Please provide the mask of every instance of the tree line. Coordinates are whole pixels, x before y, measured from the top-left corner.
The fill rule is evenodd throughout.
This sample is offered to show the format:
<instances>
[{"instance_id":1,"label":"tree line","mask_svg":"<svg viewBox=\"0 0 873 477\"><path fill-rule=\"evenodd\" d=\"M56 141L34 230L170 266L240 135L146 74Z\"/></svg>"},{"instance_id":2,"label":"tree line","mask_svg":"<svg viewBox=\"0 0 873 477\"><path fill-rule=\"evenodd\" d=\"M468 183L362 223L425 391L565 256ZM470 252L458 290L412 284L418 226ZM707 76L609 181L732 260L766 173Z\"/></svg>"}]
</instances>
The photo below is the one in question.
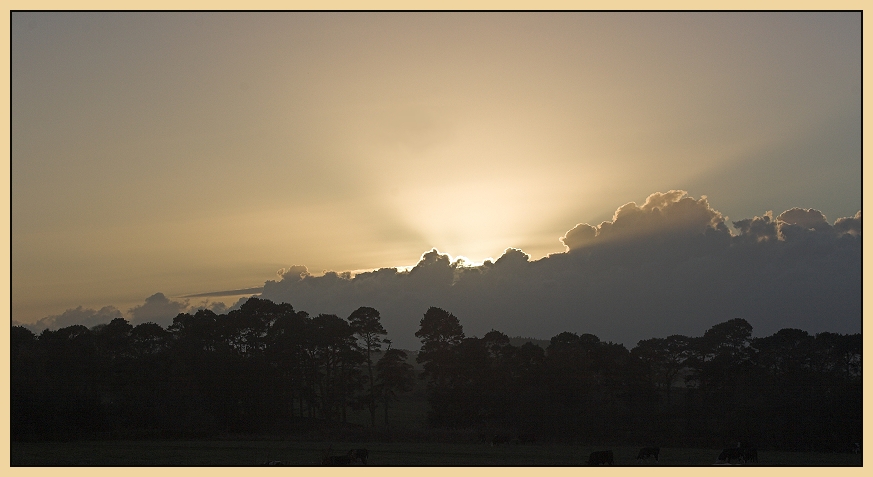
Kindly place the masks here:
<instances>
[{"instance_id":1,"label":"tree line","mask_svg":"<svg viewBox=\"0 0 873 477\"><path fill-rule=\"evenodd\" d=\"M810 333L786 328L768 337L752 338L752 326L738 318L711 327L702 337L671 336L640 341L632 350L589 334L558 333L545 348L529 342L516 347L505 333L493 330L482 337L466 337L457 316L434 306L426 311L415 334L422 344L416 358L422 371L416 374L405 351L392 348L377 310L362 306L345 319L328 313L312 316L289 305L253 297L236 310L220 315L208 310L179 314L166 329L152 322L134 326L121 318L90 328L80 325L35 334L17 325L11 330L11 436L13 440L151 436L208 437L219 433L284 434L304 433L348 423L350 410L367 413L370 429L383 431L391 427L391 410L418 379L425 381L428 429L464 431L488 442L558 442L632 444L693 447L719 447L745 440L761 448L788 450L847 450L862 437L861 334Z\"/></svg>"},{"instance_id":2,"label":"tree line","mask_svg":"<svg viewBox=\"0 0 873 477\"><path fill-rule=\"evenodd\" d=\"M798 329L784 329L768 337L752 338L752 325L739 318L715 325L700 337L674 336L642 340L631 351L620 344L602 341L592 334L560 333L551 339L546 349L531 344L512 346L507 335L493 330L480 338L466 338L456 316L434 307L425 314L418 336L424 342L418 358L424 365L424 374L429 378L430 426L484 427L486 439L524 441L543 438L590 444L631 444L688 447L756 446L771 449L807 451L849 451L862 436L862 336L821 333L814 336Z\"/></svg>"}]
</instances>

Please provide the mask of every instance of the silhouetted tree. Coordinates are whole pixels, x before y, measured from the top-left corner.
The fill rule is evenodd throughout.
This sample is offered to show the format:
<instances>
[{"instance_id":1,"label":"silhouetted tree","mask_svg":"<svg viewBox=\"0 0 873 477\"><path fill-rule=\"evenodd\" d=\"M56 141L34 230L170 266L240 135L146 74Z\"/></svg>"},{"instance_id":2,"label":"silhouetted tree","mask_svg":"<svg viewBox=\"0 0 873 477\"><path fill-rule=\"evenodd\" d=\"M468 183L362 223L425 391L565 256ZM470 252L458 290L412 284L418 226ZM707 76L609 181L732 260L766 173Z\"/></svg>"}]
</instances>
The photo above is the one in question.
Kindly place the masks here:
<instances>
[{"instance_id":1,"label":"silhouetted tree","mask_svg":"<svg viewBox=\"0 0 873 477\"><path fill-rule=\"evenodd\" d=\"M422 363L424 367L423 377L429 377L432 384L439 386L445 385L450 378L449 372L452 361L452 348L459 345L464 338L463 328L456 316L440 308L430 306L420 322L420 329L414 334L422 341L422 347L416 359L418 363Z\"/></svg>"},{"instance_id":2,"label":"silhouetted tree","mask_svg":"<svg viewBox=\"0 0 873 477\"><path fill-rule=\"evenodd\" d=\"M700 337L673 336L640 341L631 352L619 344L602 341L592 334L560 333L550 340L547 351L531 343L515 348L505 334L493 329L481 338L466 338L457 317L439 308L429 308L416 335L423 342L418 361L425 366L430 425L480 429L487 436L529 438L533 435L585 442L659 442L663 444L719 446L745 442L764 448L791 450L845 451L862 438L862 335L811 334L798 329L783 329L769 337L751 338L752 326L740 318L716 324ZM346 419L347 408L369 407L372 425L376 399L384 403L386 424L398 394L410 390L413 374L404 352L389 348L373 366L371 354L386 342L376 310L361 307L347 321L334 315L310 316L287 305L254 298L232 313L219 315L207 310L178 315L166 330L151 322L133 327L122 318L89 329L80 325L44 331L38 336L21 327L12 327L10 338L10 434L14 440L92 438L99 431L114 438L145 431L157 435L204 437L219 431L263 433L283 429L279 424L308 413L313 422ZM684 401L672 402L670 389L681 375L687 375ZM657 386L666 405L659 406Z\"/></svg>"},{"instance_id":3,"label":"silhouetted tree","mask_svg":"<svg viewBox=\"0 0 873 477\"><path fill-rule=\"evenodd\" d=\"M334 419L339 415L345 422L347 405L357 382L355 378L355 366L363 362L363 356L358 349L356 341L349 323L335 315L321 314L312 319L312 326L315 368L312 375L316 380L320 400L319 405L323 416L330 420Z\"/></svg>"},{"instance_id":4,"label":"silhouetted tree","mask_svg":"<svg viewBox=\"0 0 873 477\"><path fill-rule=\"evenodd\" d=\"M289 414L294 417L294 404L295 398L299 403L299 416L303 417L305 408L311 418L313 414L313 402L314 396L311 391L308 370L313 367L311 350L313 345L312 338L312 321L307 313L302 311L295 312L291 305L287 305L282 314L278 317L269 330L268 341L269 345L267 350L269 362L278 369L278 377L276 385L277 391L287 398Z\"/></svg>"},{"instance_id":5,"label":"silhouetted tree","mask_svg":"<svg viewBox=\"0 0 873 477\"><path fill-rule=\"evenodd\" d=\"M672 335L665 338L653 338L645 340L641 340L631 353L645 365L654 385L660 389L666 398L666 402L669 408L674 383L682 370L687 366L687 362L692 352L692 342L690 338L680 335Z\"/></svg>"},{"instance_id":6,"label":"silhouetted tree","mask_svg":"<svg viewBox=\"0 0 873 477\"><path fill-rule=\"evenodd\" d=\"M692 352L687 362L694 369L690 379L699 383L702 388L710 390L732 388L741 369L747 369L751 355L750 341L753 327L744 319L736 318L713 326L701 337L692 341Z\"/></svg>"},{"instance_id":7,"label":"silhouetted tree","mask_svg":"<svg viewBox=\"0 0 873 477\"><path fill-rule=\"evenodd\" d=\"M267 300L252 297L245 302L237 309L230 312L217 321L219 334L222 346L226 351L238 354L243 357L251 357L262 353L266 348L266 339L269 328L281 313L282 306Z\"/></svg>"},{"instance_id":8,"label":"silhouetted tree","mask_svg":"<svg viewBox=\"0 0 873 477\"><path fill-rule=\"evenodd\" d=\"M37 338L35 334L22 326L12 326L10 334L10 344L11 362L14 364L28 355L34 348L36 346Z\"/></svg>"},{"instance_id":9,"label":"silhouetted tree","mask_svg":"<svg viewBox=\"0 0 873 477\"><path fill-rule=\"evenodd\" d=\"M376 364L376 388L383 400L384 412L384 421L387 429L389 426L389 406L396 398L398 394L411 391L413 386L414 376L413 366L406 362L408 356L404 351L396 349L390 349L390 346Z\"/></svg>"},{"instance_id":10,"label":"silhouetted tree","mask_svg":"<svg viewBox=\"0 0 873 477\"><path fill-rule=\"evenodd\" d=\"M175 350L188 355L204 351L215 351L218 345L218 316L211 310L201 309L193 315L186 313L181 313L174 318L172 324L167 328L173 337Z\"/></svg>"},{"instance_id":11,"label":"silhouetted tree","mask_svg":"<svg viewBox=\"0 0 873 477\"><path fill-rule=\"evenodd\" d=\"M515 422L521 432L530 440L542 430L545 419L542 412L549 407L542 404L550 401L545 384L544 368L545 350L530 341L517 348L513 348L511 355L507 357L506 368L509 372L511 377L508 384L507 397L510 401Z\"/></svg>"},{"instance_id":12,"label":"silhouetted tree","mask_svg":"<svg viewBox=\"0 0 873 477\"><path fill-rule=\"evenodd\" d=\"M154 322L146 322L138 325L130 331L130 344L132 349L133 355L141 358L159 353L168 351L170 344L171 333Z\"/></svg>"},{"instance_id":13,"label":"silhouetted tree","mask_svg":"<svg viewBox=\"0 0 873 477\"><path fill-rule=\"evenodd\" d=\"M368 379L368 387L367 406L370 412L371 420L371 426L375 426L376 401L374 385L374 378L372 366L372 353L381 349L383 338L387 333L382 325L380 321L380 315L378 311L370 307L359 307L349 316L348 320L353 331L358 338L362 341L366 359Z\"/></svg>"}]
</instances>

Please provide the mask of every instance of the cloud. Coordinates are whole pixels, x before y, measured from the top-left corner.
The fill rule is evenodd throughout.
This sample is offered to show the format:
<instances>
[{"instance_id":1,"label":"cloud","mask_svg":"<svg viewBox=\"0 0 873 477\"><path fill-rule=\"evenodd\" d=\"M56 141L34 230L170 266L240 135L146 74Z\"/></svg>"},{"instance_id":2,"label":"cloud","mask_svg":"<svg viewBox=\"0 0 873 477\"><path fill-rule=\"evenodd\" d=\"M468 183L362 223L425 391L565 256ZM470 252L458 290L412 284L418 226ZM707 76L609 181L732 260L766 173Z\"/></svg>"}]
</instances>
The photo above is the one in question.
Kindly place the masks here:
<instances>
[{"instance_id":1,"label":"cloud","mask_svg":"<svg viewBox=\"0 0 873 477\"><path fill-rule=\"evenodd\" d=\"M183 302L173 301L167 298L164 294L159 292L145 299L145 303L134 307L129 310L131 324L135 325L147 322L153 322L165 327L172 323L172 319L180 313L187 311L189 308L189 304L187 300Z\"/></svg>"},{"instance_id":2,"label":"cloud","mask_svg":"<svg viewBox=\"0 0 873 477\"><path fill-rule=\"evenodd\" d=\"M32 324L27 324L15 323L25 327L35 333L40 334L44 329L55 330L74 325L83 325L89 328L101 324L109 323L114 318L122 317L122 313L116 308L112 306L106 306L96 310L80 306L74 309L69 309L59 315L54 315L45 317Z\"/></svg>"},{"instance_id":3,"label":"cloud","mask_svg":"<svg viewBox=\"0 0 873 477\"><path fill-rule=\"evenodd\" d=\"M250 296L245 296L240 298L233 304L229 306L222 302L213 302L206 299L201 302L192 304L189 300L179 301L171 300L162 293L155 293L144 300L143 304L130 308L125 316L120 310L113 306L106 306L98 310L81 307L67 310L59 315L46 316L34 323L21 323L13 320L13 326L23 326L37 334L46 329L55 330L74 325L83 325L89 328L101 324L109 323L113 319L121 317L127 319L134 325L149 322L154 322L166 328L179 313L192 313L202 309L208 309L218 314L224 314L240 307ZM241 293L217 292L189 296L206 298L214 296L226 296L237 295ZM235 290L248 293L261 288L255 289Z\"/></svg>"},{"instance_id":4,"label":"cloud","mask_svg":"<svg viewBox=\"0 0 873 477\"><path fill-rule=\"evenodd\" d=\"M776 222L772 216L772 211L768 211L762 216L733 222L734 227L738 229L742 238L748 240L750 239L758 242L770 240L777 240L779 235Z\"/></svg>"},{"instance_id":5,"label":"cloud","mask_svg":"<svg viewBox=\"0 0 873 477\"><path fill-rule=\"evenodd\" d=\"M582 224L580 223L566 233L560 240L566 246L568 250L579 249L593 242L598 232L598 228L587 224Z\"/></svg>"},{"instance_id":6,"label":"cloud","mask_svg":"<svg viewBox=\"0 0 873 477\"><path fill-rule=\"evenodd\" d=\"M282 278L302 278L310 275L306 266L296 265L290 266L292 267L279 269L276 273Z\"/></svg>"},{"instance_id":7,"label":"cloud","mask_svg":"<svg viewBox=\"0 0 873 477\"><path fill-rule=\"evenodd\" d=\"M708 229L723 232L727 231L722 214L709 206L706 196L696 200L686 196L687 192L679 190L672 190L666 193L657 192L650 195L642 206L638 206L633 201L616 209L612 221L605 221L598 225L578 224L564 235L561 239L568 251L580 250L590 246L606 243L637 241L658 236L692 235L704 233Z\"/></svg>"},{"instance_id":8,"label":"cloud","mask_svg":"<svg viewBox=\"0 0 873 477\"><path fill-rule=\"evenodd\" d=\"M847 218L841 218L836 221L834 225L834 229L838 234L845 235L860 236L862 228L862 212L858 211L855 216Z\"/></svg>"},{"instance_id":9,"label":"cloud","mask_svg":"<svg viewBox=\"0 0 873 477\"><path fill-rule=\"evenodd\" d=\"M346 316L361 305L379 309L385 327L396 346L417 349L420 344L413 338L422 316L431 305L446 309L460 318L467 334L481 336L493 328L508 334L547 339L563 331L597 334L599 338L632 346L641 339L678 334L698 336L717 323L741 316L754 326L756 335L768 335L788 326L814 332L860 332L862 300L861 277L861 213L828 224L823 214L813 209L791 209L775 217L772 212L733 222L736 235L726 226L727 217L711 207L706 197L695 199L680 190L651 194L640 207L632 202L617 208L612 220L597 225L577 224L560 239L568 250L533 261L521 249L509 248L496 260L472 267L435 249L425 252L412 270L383 269L356 274L328 272L321 278L302 273L284 274L280 280L266 282L261 298L291 303L297 310Z\"/></svg>"},{"instance_id":10,"label":"cloud","mask_svg":"<svg viewBox=\"0 0 873 477\"><path fill-rule=\"evenodd\" d=\"M227 296L248 295L252 295L260 293L264 287L254 287L251 288L231 290L185 295L180 298L198 298L221 297Z\"/></svg>"},{"instance_id":11,"label":"cloud","mask_svg":"<svg viewBox=\"0 0 873 477\"><path fill-rule=\"evenodd\" d=\"M810 229L821 231L829 230L831 226L828 224L824 215L819 211L812 209L793 208L784 212L777 217L777 220L784 222L791 225L798 225Z\"/></svg>"},{"instance_id":12,"label":"cloud","mask_svg":"<svg viewBox=\"0 0 873 477\"><path fill-rule=\"evenodd\" d=\"M313 277L305 266L295 265L278 271L278 279L265 282L260 297L286 303L311 314L332 313L345 317L361 305L379 309L383 323L396 347L416 350L421 345L414 337L424 312L433 305L457 315L469 336L482 336L493 328L512 336L529 336L545 340L565 331L594 334L603 340L634 346L639 340L676 334L699 337L712 325L739 317L751 322L758 336L770 335L783 328L798 328L810 332L860 333L862 318L862 213L838 219L831 225L819 210L794 208L775 216L771 210L758 216L733 222L733 234L726 224L727 217L711 207L706 197L695 199L677 190L650 195L640 207L632 202L618 207L610 220L597 225L576 224L560 240L568 250L536 260L519 248L507 248L501 256L477 266L434 249L424 252L415 266L408 269L385 268L356 274L330 271ZM127 312L132 325L150 321L167 327L177 314L207 307L220 314L239 308L249 298L245 296L229 307L222 303L175 301L158 292ZM26 326L37 333L76 324L97 325L123 315L111 305L98 310L79 307ZM196 297L227 296L220 291Z\"/></svg>"}]
</instances>

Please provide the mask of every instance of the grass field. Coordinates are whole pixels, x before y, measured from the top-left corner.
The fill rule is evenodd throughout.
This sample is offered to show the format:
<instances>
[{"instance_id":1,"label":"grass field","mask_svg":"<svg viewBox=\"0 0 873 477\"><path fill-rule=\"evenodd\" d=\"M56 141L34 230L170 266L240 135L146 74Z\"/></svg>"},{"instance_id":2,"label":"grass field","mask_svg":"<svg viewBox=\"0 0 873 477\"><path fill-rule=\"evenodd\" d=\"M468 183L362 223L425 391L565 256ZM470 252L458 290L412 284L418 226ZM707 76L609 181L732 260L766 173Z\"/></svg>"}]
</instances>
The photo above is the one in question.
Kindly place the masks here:
<instances>
[{"instance_id":1,"label":"grass field","mask_svg":"<svg viewBox=\"0 0 873 477\"><path fill-rule=\"evenodd\" d=\"M296 466L318 466L329 443L280 441L126 441L43 443L11 443L10 460L12 466L255 466L268 461L277 461ZM601 448L564 445L505 445L493 447L483 444L369 443L333 443L334 454L338 455L354 448L368 448L370 455L369 466L584 466L590 452ZM659 463L652 460L638 462L635 458L639 447L612 447L616 466L710 466L715 463L719 449L694 449L662 448ZM861 454L796 453L759 451L759 459L758 466L862 466Z\"/></svg>"},{"instance_id":2,"label":"grass field","mask_svg":"<svg viewBox=\"0 0 873 477\"><path fill-rule=\"evenodd\" d=\"M297 466L319 466L330 442L304 442L275 439L249 440L228 437L214 440L146 440L124 441L34 442L13 442L10 447L10 462L12 466L199 466L215 467L257 466L265 462L278 461ZM345 454L349 449L366 448L370 454L368 466L585 466L591 451L612 449L616 466L713 466L721 449L662 448L659 463L652 460L636 461L638 447L592 447L555 444L508 445L492 446L472 442L474 436L467 436L470 442L456 444L411 442L336 442L332 444L335 455ZM842 454L771 452L758 450L758 464L744 464L751 466L862 466L861 454ZM427 403L422 386L418 390L394 405L390 414L392 425L401 435L405 431L421 438L414 430L426 428ZM349 422L368 426L370 419L368 412L349 412ZM377 412L377 425L381 424L383 416Z\"/></svg>"},{"instance_id":3,"label":"grass field","mask_svg":"<svg viewBox=\"0 0 873 477\"><path fill-rule=\"evenodd\" d=\"M10 462L12 466L196 466L217 467L258 466L265 462L278 461L294 466L319 466L330 442L305 442L271 439L256 440L228 437L214 440L158 440L47 442L13 442L10 446ZM662 448L659 463L652 460L638 462L635 458L640 447L596 447L550 444L492 446L472 442L474 435L470 435L470 443L458 444L411 442L335 442L331 445L336 456L355 448L367 448L370 455L368 466L513 466L564 467L585 466L591 451L611 449L614 453L615 466L635 467L640 466L674 467L679 466L712 466L722 449ZM417 381L416 390L394 403L390 411L391 422L398 435L411 435L420 441L427 435L439 437L433 429L424 434L428 406L423 381ZM856 454L770 452L762 450L758 452L759 462L747 466L862 466L862 455ZM349 411L348 418L350 423L368 427L371 421L367 411ZM380 410L377 414L377 426L382 424L384 417Z\"/></svg>"}]
</instances>

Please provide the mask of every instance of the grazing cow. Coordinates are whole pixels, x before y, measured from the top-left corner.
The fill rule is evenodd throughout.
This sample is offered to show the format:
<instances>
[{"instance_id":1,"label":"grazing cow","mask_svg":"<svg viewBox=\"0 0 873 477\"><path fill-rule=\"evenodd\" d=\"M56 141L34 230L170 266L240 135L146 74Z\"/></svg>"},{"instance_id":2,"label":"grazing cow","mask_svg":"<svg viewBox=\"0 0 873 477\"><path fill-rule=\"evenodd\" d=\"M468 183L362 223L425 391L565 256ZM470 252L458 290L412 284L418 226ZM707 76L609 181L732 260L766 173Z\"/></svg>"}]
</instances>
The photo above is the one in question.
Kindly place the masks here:
<instances>
[{"instance_id":1,"label":"grazing cow","mask_svg":"<svg viewBox=\"0 0 873 477\"><path fill-rule=\"evenodd\" d=\"M367 449L353 449L348 454L350 458L352 463L359 461L366 466L367 462L368 454L369 454Z\"/></svg>"},{"instance_id":2,"label":"grazing cow","mask_svg":"<svg viewBox=\"0 0 873 477\"><path fill-rule=\"evenodd\" d=\"M654 457L657 462L659 458L659 447L643 447L639 452L637 458L638 460L642 459L646 459L649 457Z\"/></svg>"},{"instance_id":3,"label":"grazing cow","mask_svg":"<svg viewBox=\"0 0 873 477\"><path fill-rule=\"evenodd\" d=\"M604 451L596 451L591 453L588 460L587 465L594 465L607 464L612 465L614 462L613 454L612 450L608 450Z\"/></svg>"},{"instance_id":4,"label":"grazing cow","mask_svg":"<svg viewBox=\"0 0 873 477\"><path fill-rule=\"evenodd\" d=\"M723 450L719 455L717 460L720 462L729 462L733 459L744 460L744 449L739 447L729 448Z\"/></svg>"}]
</instances>

